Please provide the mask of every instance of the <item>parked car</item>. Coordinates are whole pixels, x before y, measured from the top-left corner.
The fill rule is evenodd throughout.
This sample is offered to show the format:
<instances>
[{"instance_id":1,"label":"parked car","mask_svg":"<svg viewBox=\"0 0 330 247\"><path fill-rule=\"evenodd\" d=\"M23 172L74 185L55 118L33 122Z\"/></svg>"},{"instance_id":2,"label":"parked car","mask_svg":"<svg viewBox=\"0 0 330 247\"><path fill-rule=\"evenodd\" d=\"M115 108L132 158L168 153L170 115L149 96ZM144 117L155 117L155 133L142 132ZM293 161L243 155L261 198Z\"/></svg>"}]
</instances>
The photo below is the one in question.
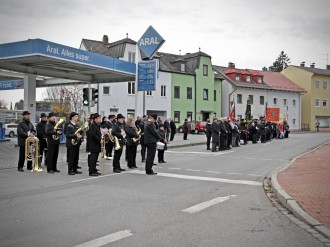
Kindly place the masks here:
<instances>
[{"instance_id":1,"label":"parked car","mask_svg":"<svg viewBox=\"0 0 330 247\"><path fill-rule=\"evenodd\" d=\"M5 135L6 135L12 138L13 137L17 135L17 128L18 124L12 123L10 124L5 124Z\"/></svg>"},{"instance_id":2,"label":"parked car","mask_svg":"<svg viewBox=\"0 0 330 247\"><path fill-rule=\"evenodd\" d=\"M205 133L206 131L206 126L207 122L205 121L191 121L187 122L188 124L188 131L191 133L199 134L201 132ZM181 124L178 128L180 133L184 132L183 131L182 128L182 125Z\"/></svg>"}]
</instances>

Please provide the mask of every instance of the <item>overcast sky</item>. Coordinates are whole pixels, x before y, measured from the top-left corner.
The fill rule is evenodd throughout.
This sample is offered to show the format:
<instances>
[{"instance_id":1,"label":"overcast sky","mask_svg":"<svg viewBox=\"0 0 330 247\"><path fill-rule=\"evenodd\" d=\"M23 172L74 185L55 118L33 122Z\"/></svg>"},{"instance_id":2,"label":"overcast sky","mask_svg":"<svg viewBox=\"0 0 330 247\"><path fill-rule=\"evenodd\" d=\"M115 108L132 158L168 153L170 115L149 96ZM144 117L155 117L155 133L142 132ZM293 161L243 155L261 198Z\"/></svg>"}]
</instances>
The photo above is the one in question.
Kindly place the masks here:
<instances>
[{"instance_id":1,"label":"overcast sky","mask_svg":"<svg viewBox=\"0 0 330 247\"><path fill-rule=\"evenodd\" d=\"M229 61L236 63L236 67L243 68L260 69L264 66L269 67L283 49L287 53L294 66L305 60L307 66L314 62L318 68L326 68L326 54L329 53L330 64L330 0L279 0L275 1L259 0L168 0L164 1L154 0L122 0L118 1L106 0L0 0L0 44L22 40L38 38L78 48L82 38L101 40L104 34L108 35L110 42L125 38L127 33L130 38L137 41L151 24L158 31L166 41L160 51L178 54L180 49L184 53L202 51L212 56L213 64L226 66ZM23 89L14 91L0 91L0 99L5 99L8 103L23 98ZM42 95L38 93L38 100Z\"/></svg>"}]
</instances>

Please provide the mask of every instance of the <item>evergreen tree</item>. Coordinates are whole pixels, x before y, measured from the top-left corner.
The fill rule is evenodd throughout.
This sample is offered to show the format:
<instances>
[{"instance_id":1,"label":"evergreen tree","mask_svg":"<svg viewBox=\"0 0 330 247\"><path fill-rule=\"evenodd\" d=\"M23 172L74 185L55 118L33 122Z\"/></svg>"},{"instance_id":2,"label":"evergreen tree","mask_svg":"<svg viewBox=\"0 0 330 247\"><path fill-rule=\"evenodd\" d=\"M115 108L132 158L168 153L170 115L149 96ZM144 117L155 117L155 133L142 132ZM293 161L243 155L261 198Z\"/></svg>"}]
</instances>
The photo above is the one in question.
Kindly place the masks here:
<instances>
[{"instance_id":1,"label":"evergreen tree","mask_svg":"<svg viewBox=\"0 0 330 247\"><path fill-rule=\"evenodd\" d=\"M269 67L269 71L280 72L284 69L288 67L288 63L289 64L291 63L290 59L284 51L281 51L280 55L278 57L275 61L272 66Z\"/></svg>"}]
</instances>

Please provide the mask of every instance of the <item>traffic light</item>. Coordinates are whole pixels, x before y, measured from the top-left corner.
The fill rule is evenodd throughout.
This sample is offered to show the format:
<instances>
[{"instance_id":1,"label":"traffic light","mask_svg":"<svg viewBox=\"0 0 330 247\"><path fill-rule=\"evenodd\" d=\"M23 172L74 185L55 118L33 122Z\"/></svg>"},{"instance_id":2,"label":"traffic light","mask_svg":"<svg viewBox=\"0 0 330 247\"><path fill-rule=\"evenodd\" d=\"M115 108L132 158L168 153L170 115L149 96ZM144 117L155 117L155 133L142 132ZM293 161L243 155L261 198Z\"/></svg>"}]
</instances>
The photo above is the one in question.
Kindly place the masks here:
<instances>
[{"instance_id":1,"label":"traffic light","mask_svg":"<svg viewBox=\"0 0 330 247\"><path fill-rule=\"evenodd\" d=\"M92 105L90 106L95 106L96 101L97 103L98 95L98 89L94 88L92 88L92 98L91 102L92 100Z\"/></svg>"},{"instance_id":2,"label":"traffic light","mask_svg":"<svg viewBox=\"0 0 330 247\"><path fill-rule=\"evenodd\" d=\"M89 106L89 101L90 103L89 96L89 88L83 88L83 106Z\"/></svg>"}]
</instances>

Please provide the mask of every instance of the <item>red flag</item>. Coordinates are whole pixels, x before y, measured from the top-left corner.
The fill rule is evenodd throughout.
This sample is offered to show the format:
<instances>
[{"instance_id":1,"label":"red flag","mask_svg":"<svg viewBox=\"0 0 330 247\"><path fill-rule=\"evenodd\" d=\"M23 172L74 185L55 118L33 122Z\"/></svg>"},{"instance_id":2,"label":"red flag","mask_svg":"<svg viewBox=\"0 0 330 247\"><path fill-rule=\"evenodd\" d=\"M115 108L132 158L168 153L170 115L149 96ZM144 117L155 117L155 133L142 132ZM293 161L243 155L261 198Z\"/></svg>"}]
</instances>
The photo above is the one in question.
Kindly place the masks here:
<instances>
[{"instance_id":1,"label":"red flag","mask_svg":"<svg viewBox=\"0 0 330 247\"><path fill-rule=\"evenodd\" d=\"M231 100L230 112L229 116L232 122L236 122L235 115L235 104L234 99L232 102Z\"/></svg>"},{"instance_id":2,"label":"red flag","mask_svg":"<svg viewBox=\"0 0 330 247\"><path fill-rule=\"evenodd\" d=\"M280 108L266 108L266 121L274 122L278 122L280 119Z\"/></svg>"}]
</instances>

